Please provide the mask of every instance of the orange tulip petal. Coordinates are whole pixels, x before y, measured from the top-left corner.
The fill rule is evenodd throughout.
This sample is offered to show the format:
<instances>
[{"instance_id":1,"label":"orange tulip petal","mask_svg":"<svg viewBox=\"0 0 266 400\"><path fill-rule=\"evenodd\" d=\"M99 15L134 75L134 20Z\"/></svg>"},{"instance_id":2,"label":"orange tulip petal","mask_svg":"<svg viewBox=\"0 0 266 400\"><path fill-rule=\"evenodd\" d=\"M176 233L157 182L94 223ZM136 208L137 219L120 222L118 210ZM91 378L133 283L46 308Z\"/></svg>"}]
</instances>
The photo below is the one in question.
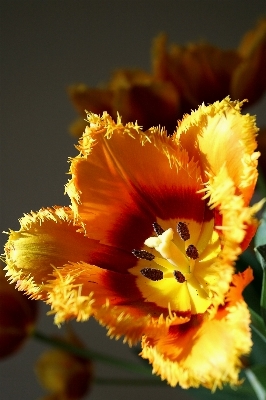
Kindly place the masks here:
<instances>
[{"instance_id":1,"label":"orange tulip petal","mask_svg":"<svg viewBox=\"0 0 266 400\"><path fill-rule=\"evenodd\" d=\"M242 58L233 50L222 50L206 43L191 43L186 46L182 46L174 44L167 48L167 44L166 35L159 35L154 42L153 55L153 67L155 77L163 81L170 81L176 89L180 97L182 110L187 112L192 108L196 107L203 102L210 103L220 98L224 98L229 92L230 83L232 74Z\"/></svg>"},{"instance_id":2,"label":"orange tulip petal","mask_svg":"<svg viewBox=\"0 0 266 400\"><path fill-rule=\"evenodd\" d=\"M199 161L207 177L220 175L218 174L223 168L234 183L237 191L242 193L247 205L252 195L257 177L257 159L260 153L253 153L257 146L255 138L258 129L255 124L255 118L250 116L249 114L241 115L241 109L242 103L238 102L232 102L228 96L226 99L208 106L202 105L199 109L184 117L180 123L177 132L177 138L179 142L195 159Z\"/></svg>"},{"instance_id":3,"label":"orange tulip petal","mask_svg":"<svg viewBox=\"0 0 266 400\"><path fill-rule=\"evenodd\" d=\"M125 249L129 251L142 245L144 241L152 232L152 223L158 218L163 220L188 218L192 220L201 222L212 218L212 214L201 199L202 195L196 192L203 187L198 168L193 161L189 161L187 153L175 145L171 138L166 138L164 133L156 129L143 133L138 126L131 125L123 127L118 121L117 125L105 114L102 119L98 119L95 125L91 116L92 128L87 128L79 146L82 155L72 160L70 171L73 177L67 186L66 190L72 201L74 213L81 219L86 231L86 235L99 239L102 243ZM91 182L88 186L88 176Z\"/></svg>"},{"instance_id":4,"label":"orange tulip petal","mask_svg":"<svg viewBox=\"0 0 266 400\"><path fill-rule=\"evenodd\" d=\"M232 75L231 91L232 97L241 99L246 98L252 103L258 100L264 93L266 86L266 76L265 72L266 68L266 17L258 23L256 28L248 32L244 37L238 49L239 55L242 56L242 61Z\"/></svg>"},{"instance_id":5,"label":"orange tulip petal","mask_svg":"<svg viewBox=\"0 0 266 400\"><path fill-rule=\"evenodd\" d=\"M250 352L252 343L249 325L250 321L249 313L246 305L242 300L233 306L227 308L226 316L221 319L203 320L192 320L188 323L178 326L170 327L168 335L155 339L148 337L144 337L142 343L142 357L148 359L153 365L153 373L159 374L162 379L166 379L171 386L179 385L184 388L204 386L214 391L217 387L221 389L223 384L229 383L236 386L242 382L237 378L242 365L239 357Z\"/></svg>"},{"instance_id":6,"label":"orange tulip petal","mask_svg":"<svg viewBox=\"0 0 266 400\"><path fill-rule=\"evenodd\" d=\"M73 226L73 213L68 207L56 207L52 208L42 209L38 212L25 215L20 221L21 229L16 232L11 230L8 242L5 247L6 259L8 266L7 276L10 276L12 281L18 281L17 285L20 290L25 290L34 298L45 297L42 287L43 283L51 276L55 268L61 268L67 263L79 260L88 260L91 248L98 243L92 240L90 241L84 236L81 226Z\"/></svg>"},{"instance_id":7,"label":"orange tulip petal","mask_svg":"<svg viewBox=\"0 0 266 400\"><path fill-rule=\"evenodd\" d=\"M238 301L242 299L243 301L242 293L245 288L253 279L253 272L252 270L249 266L246 270L240 273L233 275L232 283L230 287L230 289L227 295L226 296L226 301L231 303L230 304L230 305L234 304Z\"/></svg>"},{"instance_id":8,"label":"orange tulip petal","mask_svg":"<svg viewBox=\"0 0 266 400\"><path fill-rule=\"evenodd\" d=\"M92 316L108 328L109 336L123 337L132 345L144 335L142 356L154 364L154 370L173 386L179 383L183 387L202 385L214 389L227 382L237 385L241 354L250 350L249 315L241 296L242 287L251 279L248 272L241 277L233 277L234 263L254 232L257 222L253 216L261 208L262 202L249 208L248 204L257 178L257 158L255 136L257 130L253 117L240 115L241 103L226 99L207 107L203 105L189 116L185 116L173 137L168 138L164 129L152 128L145 132L136 124L130 123L123 125L119 116L116 124L106 112L102 117L88 113L88 126L77 147L80 153L71 160L70 172L71 178L65 189L71 200L71 208L44 209L22 218L20 232L11 232L5 249L8 273L20 289L25 291L35 298L41 298L49 304L58 324L71 318L83 321Z\"/></svg>"}]
</instances>

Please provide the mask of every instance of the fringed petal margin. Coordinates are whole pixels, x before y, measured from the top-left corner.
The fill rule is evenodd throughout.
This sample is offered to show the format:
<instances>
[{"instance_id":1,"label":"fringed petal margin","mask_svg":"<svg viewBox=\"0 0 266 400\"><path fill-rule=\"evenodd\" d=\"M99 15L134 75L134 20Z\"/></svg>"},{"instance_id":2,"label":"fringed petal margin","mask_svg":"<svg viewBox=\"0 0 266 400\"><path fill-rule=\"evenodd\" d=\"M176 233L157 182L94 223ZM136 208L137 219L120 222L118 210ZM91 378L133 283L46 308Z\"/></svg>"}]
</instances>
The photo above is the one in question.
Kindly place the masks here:
<instances>
[{"instance_id":1,"label":"fringed petal margin","mask_svg":"<svg viewBox=\"0 0 266 400\"><path fill-rule=\"evenodd\" d=\"M71 160L70 173L73 177L66 186L66 191L71 199L74 215L82 220L87 236L97 239L102 243L129 250L141 244L151 233L151 224L158 218L165 220L172 218L188 218L196 220L202 218L201 212L205 206L197 192L202 186L200 171L195 162L189 159L187 151L183 150L170 138L166 136L166 132L159 128L152 128L144 133L138 125L130 124L122 125L119 117L116 124L105 112L102 117L91 114L87 115L89 124L79 143L80 154Z\"/></svg>"},{"instance_id":2,"label":"fringed petal margin","mask_svg":"<svg viewBox=\"0 0 266 400\"><path fill-rule=\"evenodd\" d=\"M251 345L248 309L241 296L243 288L250 278L248 273L232 279L236 259L248 244L258 224L254 216L264 202L248 207L257 177L256 129L254 117L240 114L242 104L226 98L207 107L203 105L189 116L185 116L173 137L167 137L165 129L152 128L145 132L137 124L129 123L123 126L119 115L116 122L105 112L102 117L88 113L89 124L78 144L79 155L71 160L70 172L72 176L65 188L73 206L48 208L21 218L21 229L17 232L11 231L5 249L7 276L32 298L41 299L50 304L57 324L73 318L83 322L92 316L108 329L108 335L117 338L123 336L131 346L143 337L141 355L153 364L153 370L173 386L179 383L183 388L202 385L213 390L226 383L239 384L238 374L241 367L240 356L249 352ZM178 287L181 300L175 301ZM180 232L181 223L186 232Z\"/></svg>"},{"instance_id":3,"label":"fringed petal margin","mask_svg":"<svg viewBox=\"0 0 266 400\"><path fill-rule=\"evenodd\" d=\"M5 246L5 258L7 275L12 282L17 282L17 288L24 291L31 297L37 299L46 299L47 293L43 286L52 275L54 270L61 267L70 262L78 260L87 260L92 246L95 246L97 242L85 237L81 226L73 226L73 215L71 209L64 207L57 207L42 209L40 211L25 215L20 221L21 227L19 231L10 231L8 240Z\"/></svg>"},{"instance_id":4,"label":"fringed petal margin","mask_svg":"<svg viewBox=\"0 0 266 400\"><path fill-rule=\"evenodd\" d=\"M141 338L143 334L150 334L155 337L166 332L168 327L172 324L181 324L189 321L189 317L179 317L174 313L165 317L162 313L155 317L151 315L155 312L160 312L160 309L151 303L143 304L143 300L141 294L135 286L135 278L130 274L123 274L111 271L105 270L99 267L83 263L66 265L63 268L54 270L53 274L53 278L43 285L42 290L48 293L46 302L51 305L52 310L48 314L55 314L55 323L59 325L63 322L74 318L78 321L84 321L88 320L90 316L94 316L102 325L107 327L109 336L119 338L124 335L124 341L132 345L137 343ZM118 288L124 286L124 290Z\"/></svg>"},{"instance_id":5,"label":"fringed petal margin","mask_svg":"<svg viewBox=\"0 0 266 400\"><path fill-rule=\"evenodd\" d=\"M266 200L262 200L251 207L246 206L244 197L238 194L236 187L226 168L222 167L216 175L209 175L209 179L205 186L206 186L204 199L210 198L209 199L208 207L217 209L222 217L222 224L215 227L223 232L223 243L225 247L222 255L232 261L246 248L249 243L247 238L251 239L252 236L249 231L253 233L258 224L258 222L254 216L261 208ZM228 245L232 253L229 257L226 253L226 245Z\"/></svg>"},{"instance_id":6,"label":"fringed petal margin","mask_svg":"<svg viewBox=\"0 0 266 400\"><path fill-rule=\"evenodd\" d=\"M47 315L54 315L54 321L59 327L64 322L74 318L78 321L86 321L93 313L92 306L94 302L93 297L93 291L88 295L82 295L82 284L76 284L75 279L78 274L77 272L63 276L61 274L59 269L55 269L53 275L55 279L48 280L48 282L42 286L42 289L47 295L46 303L51 305L51 310Z\"/></svg>"},{"instance_id":7,"label":"fringed petal margin","mask_svg":"<svg viewBox=\"0 0 266 400\"><path fill-rule=\"evenodd\" d=\"M159 318L153 318L148 314L138 318L135 317L131 314L124 311L119 307L111 307L108 301L105 306L97 310L95 317L100 323L102 325L108 327L108 335L112 338L119 339L121 336L125 337L123 341L128 343L131 346L138 343L143 335L150 335L153 337L159 337L166 334L168 327L172 324L183 324L189 321L189 317L178 317L173 313L165 318L162 313Z\"/></svg>"},{"instance_id":8,"label":"fringed petal margin","mask_svg":"<svg viewBox=\"0 0 266 400\"><path fill-rule=\"evenodd\" d=\"M109 334L116 337L125 336L125 340L132 344L140 340L142 334L164 332L171 323L183 323L188 321L188 317L178 317L174 314L166 316L164 310L150 302L143 303L143 298L135 283L136 278L126 271L128 254L112 247L99 244L99 242L85 236L81 225L74 225L73 213L68 207L55 207L41 210L24 216L20 221L21 228L18 232L11 231L5 249L5 257L7 273L11 281L16 281L18 289L26 292L31 298L43 300L51 306L51 314L55 314L55 323L59 325L65 321L75 318L79 321L84 321L93 316L109 329ZM102 267L108 264L105 258L109 258L111 271ZM100 261L101 267L91 265L92 261ZM116 263L124 265L124 271L115 267ZM134 257L130 252L130 256L136 262Z\"/></svg>"},{"instance_id":9,"label":"fringed petal margin","mask_svg":"<svg viewBox=\"0 0 266 400\"><path fill-rule=\"evenodd\" d=\"M220 102L218 101L208 106L202 105L190 115L185 115L177 129L176 139L180 144L184 148L189 152L190 156L198 160L202 168L202 172L203 176L207 174L214 176L218 175L221 168L223 168L234 184L238 194L241 193L244 199L244 205L248 204L253 193L257 177L257 159L260 153L253 153L257 146L255 138L258 131L255 122L255 117L241 114L241 108L244 102L232 101L228 97Z\"/></svg>"},{"instance_id":10,"label":"fringed petal margin","mask_svg":"<svg viewBox=\"0 0 266 400\"><path fill-rule=\"evenodd\" d=\"M250 329L249 327L250 321L249 313L246 305L242 300L235 305L227 308L227 314L224 318L219 320L215 319L203 321L196 327L190 326L185 332L186 324L176 328L176 332L170 333L156 341L151 337L143 336L141 356L149 361L153 366L153 373L161 376L162 380L166 380L173 387L178 384L185 389L202 385L210 389L214 392L217 387L221 389L223 385L228 383L232 386L241 384L238 377L242 365L240 360L240 356L249 354L252 345ZM182 335L186 336L182 341Z\"/></svg>"}]
</instances>

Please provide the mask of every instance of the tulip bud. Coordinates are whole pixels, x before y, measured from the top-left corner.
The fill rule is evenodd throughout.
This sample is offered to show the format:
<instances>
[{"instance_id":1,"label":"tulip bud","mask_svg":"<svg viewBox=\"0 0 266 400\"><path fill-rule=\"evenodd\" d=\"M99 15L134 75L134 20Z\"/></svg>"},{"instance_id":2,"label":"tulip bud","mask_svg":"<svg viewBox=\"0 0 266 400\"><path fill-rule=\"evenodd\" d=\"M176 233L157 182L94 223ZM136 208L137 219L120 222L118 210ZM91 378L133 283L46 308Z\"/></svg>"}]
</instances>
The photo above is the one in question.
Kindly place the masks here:
<instances>
[{"instance_id":1,"label":"tulip bud","mask_svg":"<svg viewBox=\"0 0 266 400\"><path fill-rule=\"evenodd\" d=\"M17 351L32 331L37 317L37 302L29 299L21 292L15 289L15 285L8 282L2 269L0 271L0 358L4 358Z\"/></svg>"},{"instance_id":2,"label":"tulip bud","mask_svg":"<svg viewBox=\"0 0 266 400\"><path fill-rule=\"evenodd\" d=\"M88 392L92 378L92 366L91 361L83 359L59 349L54 349L44 352L37 362L35 370L41 384L45 388L51 392L51 396L55 396L55 398L69 400L80 399ZM71 344L75 344L78 342L71 340Z\"/></svg>"}]
</instances>

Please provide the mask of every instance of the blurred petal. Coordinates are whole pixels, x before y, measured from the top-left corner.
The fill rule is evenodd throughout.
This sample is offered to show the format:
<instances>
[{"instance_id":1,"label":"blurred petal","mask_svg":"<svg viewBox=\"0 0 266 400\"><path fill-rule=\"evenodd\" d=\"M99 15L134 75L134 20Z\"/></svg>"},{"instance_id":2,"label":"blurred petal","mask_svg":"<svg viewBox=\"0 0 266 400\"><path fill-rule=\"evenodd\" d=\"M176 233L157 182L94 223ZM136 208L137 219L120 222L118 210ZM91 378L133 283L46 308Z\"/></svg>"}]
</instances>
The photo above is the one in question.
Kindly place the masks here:
<instances>
[{"instance_id":1,"label":"blurred petal","mask_svg":"<svg viewBox=\"0 0 266 400\"><path fill-rule=\"evenodd\" d=\"M95 113L101 113L103 109L108 112L113 111L110 105L112 100L113 95L111 91L112 90L100 88L90 88L83 84L73 85L67 90L71 100L79 113L83 115L85 110L88 110Z\"/></svg>"},{"instance_id":2,"label":"blurred petal","mask_svg":"<svg viewBox=\"0 0 266 400\"><path fill-rule=\"evenodd\" d=\"M224 50L204 42L190 43L184 46L177 44L168 45L166 34L160 34L155 38L152 49L152 71L148 73L139 69L119 69L113 73L108 83L102 87L90 88L83 84L70 86L69 94L74 106L84 119L84 110L100 114L106 111L114 120L118 112L124 123L136 122L146 130L150 127L159 125L167 130L169 136L172 133L183 114L190 112L204 102L208 104L230 95L233 100L239 100L248 99L249 103L245 102L243 106L251 105L261 97L265 91L266 85L266 28L265 18L258 23L257 27L246 34L237 49ZM84 125L77 121L71 129L72 133L80 137L84 130Z\"/></svg>"},{"instance_id":3,"label":"blurred petal","mask_svg":"<svg viewBox=\"0 0 266 400\"><path fill-rule=\"evenodd\" d=\"M239 47L238 52L241 57L242 55L242 61L236 69L232 77L231 88L231 94L234 99L242 99L247 98L252 103L258 100L263 94L266 88L266 72L265 74L266 66L266 17L258 23L256 28L248 32L244 37Z\"/></svg>"},{"instance_id":4,"label":"blurred petal","mask_svg":"<svg viewBox=\"0 0 266 400\"><path fill-rule=\"evenodd\" d=\"M77 400L83 398L85 394L87 394L90 388L93 377L93 372L91 360L82 359L65 351L54 349L44 352L39 358L35 367L35 371L40 382L44 388L52 393L46 397L48 399ZM72 337L61 340L67 343L78 345L79 347L83 347Z\"/></svg>"},{"instance_id":5,"label":"blurred petal","mask_svg":"<svg viewBox=\"0 0 266 400\"><path fill-rule=\"evenodd\" d=\"M17 351L28 337L30 337L31 333L34 328L37 317L37 303L29 299L23 294L17 291L15 287L7 281L4 275L4 271L0 268L0 310L1 308L0 317L0 358L6 357Z\"/></svg>"},{"instance_id":6,"label":"blurred petal","mask_svg":"<svg viewBox=\"0 0 266 400\"><path fill-rule=\"evenodd\" d=\"M154 56L153 62L154 74L156 78L165 81L169 81L173 84L180 96L181 100L182 112L188 112L203 102L209 103L222 98L228 95L231 78L232 74L240 60L239 54L232 50L223 50L206 43L192 43L186 46L172 45L167 49L166 35L160 35L155 39L153 52Z\"/></svg>"}]
</instances>

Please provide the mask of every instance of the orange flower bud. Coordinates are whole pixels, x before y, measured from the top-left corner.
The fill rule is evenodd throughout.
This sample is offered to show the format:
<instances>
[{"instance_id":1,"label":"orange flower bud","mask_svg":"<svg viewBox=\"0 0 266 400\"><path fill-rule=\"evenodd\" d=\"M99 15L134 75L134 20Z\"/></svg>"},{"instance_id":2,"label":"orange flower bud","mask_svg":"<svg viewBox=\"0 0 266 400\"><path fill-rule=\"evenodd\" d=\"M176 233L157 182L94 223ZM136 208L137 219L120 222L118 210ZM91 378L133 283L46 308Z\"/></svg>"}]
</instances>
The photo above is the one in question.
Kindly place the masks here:
<instances>
[{"instance_id":1,"label":"orange flower bud","mask_svg":"<svg viewBox=\"0 0 266 400\"><path fill-rule=\"evenodd\" d=\"M0 310L1 308L0 317L0 358L6 357L18 350L26 338L30 335L37 317L37 302L29 299L21 292L17 291L14 285L8 283L3 270L0 270Z\"/></svg>"},{"instance_id":2,"label":"orange flower bud","mask_svg":"<svg viewBox=\"0 0 266 400\"><path fill-rule=\"evenodd\" d=\"M57 349L53 349L43 353L37 362L35 370L41 385L52 393L50 394L51 398L70 400L73 399L80 399L88 392L92 378L92 365L90 361L83 359L61 350ZM73 343L72 338L71 341Z\"/></svg>"}]
</instances>

